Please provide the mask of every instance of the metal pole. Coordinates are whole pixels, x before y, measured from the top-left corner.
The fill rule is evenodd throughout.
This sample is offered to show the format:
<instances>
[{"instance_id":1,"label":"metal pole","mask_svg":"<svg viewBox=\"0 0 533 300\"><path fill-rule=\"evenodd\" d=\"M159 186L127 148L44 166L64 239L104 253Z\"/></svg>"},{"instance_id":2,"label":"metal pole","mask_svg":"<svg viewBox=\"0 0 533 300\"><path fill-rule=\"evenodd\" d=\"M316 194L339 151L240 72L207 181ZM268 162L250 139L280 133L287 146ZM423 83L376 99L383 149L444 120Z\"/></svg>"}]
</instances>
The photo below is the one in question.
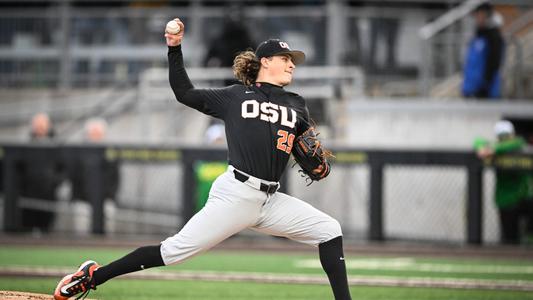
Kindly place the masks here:
<instances>
[{"instance_id":1,"label":"metal pole","mask_svg":"<svg viewBox=\"0 0 533 300\"><path fill-rule=\"evenodd\" d=\"M446 59L445 57L446 65L445 67L446 71L446 77L449 77L454 75L455 71L454 50L455 50L454 44L456 39L455 38L455 25L451 25L446 29L445 34L445 39L446 43L445 47L446 51Z\"/></svg>"},{"instance_id":2,"label":"metal pole","mask_svg":"<svg viewBox=\"0 0 533 300\"><path fill-rule=\"evenodd\" d=\"M483 169L480 165L472 163L468 167L468 188L467 211L467 244L482 244L483 214L482 198L483 176Z\"/></svg>"},{"instance_id":3,"label":"metal pole","mask_svg":"<svg viewBox=\"0 0 533 300\"><path fill-rule=\"evenodd\" d=\"M369 239L375 241L379 241L384 240L383 223L383 163L380 161L371 161L370 166L371 170L370 179L370 191L369 214L369 224L368 233Z\"/></svg>"},{"instance_id":4,"label":"metal pole","mask_svg":"<svg viewBox=\"0 0 533 300\"><path fill-rule=\"evenodd\" d=\"M191 5L190 26L188 26L189 30L190 37L199 45L204 44L208 42L202 34L203 20L203 15L201 14L203 7L202 1L192 1ZM191 62L193 67L200 67L202 63L202 57L198 55L194 55L195 59Z\"/></svg>"},{"instance_id":5,"label":"metal pole","mask_svg":"<svg viewBox=\"0 0 533 300\"><path fill-rule=\"evenodd\" d=\"M104 196L103 163L104 157L103 152L99 150L87 149L88 152L84 155L83 163L84 167L84 182L88 200L92 207L92 234L105 234Z\"/></svg>"},{"instance_id":6,"label":"metal pole","mask_svg":"<svg viewBox=\"0 0 533 300\"><path fill-rule=\"evenodd\" d=\"M71 63L72 59L71 55L70 34L70 20L71 16L70 9L70 1L62 1L59 5L59 10L61 34L61 38L60 47L59 51L60 55L58 58L60 66L59 80L58 85L60 91L65 92L69 90L72 84L71 79Z\"/></svg>"},{"instance_id":7,"label":"metal pole","mask_svg":"<svg viewBox=\"0 0 533 300\"><path fill-rule=\"evenodd\" d=\"M421 42L421 49L422 57L419 62L419 91L420 95L425 97L429 96L430 86L431 60L431 54L430 50L431 44L431 40L423 38Z\"/></svg>"},{"instance_id":8,"label":"metal pole","mask_svg":"<svg viewBox=\"0 0 533 300\"><path fill-rule=\"evenodd\" d=\"M347 48L345 45L347 39L346 32L347 25L344 6L344 2L337 0L327 1L327 35L326 52L327 54L326 59L326 63L333 66L340 65L342 56L344 55L343 51Z\"/></svg>"},{"instance_id":9,"label":"metal pole","mask_svg":"<svg viewBox=\"0 0 533 300\"><path fill-rule=\"evenodd\" d=\"M20 230L20 224L21 216L20 209L18 206L18 197L19 193L18 188L18 173L15 164L15 159L12 154L12 150L4 147L3 168L4 203L4 230L7 232L14 232Z\"/></svg>"},{"instance_id":10,"label":"metal pole","mask_svg":"<svg viewBox=\"0 0 533 300\"><path fill-rule=\"evenodd\" d=\"M190 156L190 151L184 150L182 153L183 179L182 177L183 188L182 211L182 226L184 226L188 221L195 213L195 193L197 184L196 177L194 171L194 158Z\"/></svg>"},{"instance_id":11,"label":"metal pole","mask_svg":"<svg viewBox=\"0 0 533 300\"><path fill-rule=\"evenodd\" d=\"M449 77L454 75L455 71L454 52L455 48L454 46L456 39L456 27L454 22L446 28L445 33L445 38L446 46L445 44L446 54L446 76ZM448 8L453 10L453 3L450 1L448 1Z\"/></svg>"}]
</instances>

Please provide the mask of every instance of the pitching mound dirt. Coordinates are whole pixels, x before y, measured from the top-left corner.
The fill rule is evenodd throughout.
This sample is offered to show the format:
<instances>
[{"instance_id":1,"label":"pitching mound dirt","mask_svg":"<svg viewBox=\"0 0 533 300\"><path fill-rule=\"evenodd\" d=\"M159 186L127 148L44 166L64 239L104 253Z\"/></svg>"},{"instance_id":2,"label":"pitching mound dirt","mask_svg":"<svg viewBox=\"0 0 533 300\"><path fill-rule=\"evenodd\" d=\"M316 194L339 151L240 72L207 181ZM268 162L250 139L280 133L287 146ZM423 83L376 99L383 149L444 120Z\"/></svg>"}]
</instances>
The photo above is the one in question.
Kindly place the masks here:
<instances>
[{"instance_id":1,"label":"pitching mound dirt","mask_svg":"<svg viewBox=\"0 0 533 300\"><path fill-rule=\"evenodd\" d=\"M30 293L25 292L9 291L0 291L0 299L5 300L30 300L28 299L35 300L53 300L53 296L49 295Z\"/></svg>"},{"instance_id":2,"label":"pitching mound dirt","mask_svg":"<svg viewBox=\"0 0 533 300\"><path fill-rule=\"evenodd\" d=\"M13 291L0 291L0 300L53 300L53 296L49 295L32 293ZM92 300L90 299L85 299L88 300Z\"/></svg>"}]
</instances>

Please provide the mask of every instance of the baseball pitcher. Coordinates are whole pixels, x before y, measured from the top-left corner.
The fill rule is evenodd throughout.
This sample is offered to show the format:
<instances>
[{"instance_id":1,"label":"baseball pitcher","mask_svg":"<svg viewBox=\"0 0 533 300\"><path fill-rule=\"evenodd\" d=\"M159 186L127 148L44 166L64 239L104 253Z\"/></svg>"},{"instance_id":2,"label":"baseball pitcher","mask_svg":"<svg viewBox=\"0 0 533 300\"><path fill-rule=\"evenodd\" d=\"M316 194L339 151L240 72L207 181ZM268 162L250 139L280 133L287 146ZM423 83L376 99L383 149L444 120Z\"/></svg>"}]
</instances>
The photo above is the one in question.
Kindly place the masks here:
<instances>
[{"instance_id":1,"label":"baseball pitcher","mask_svg":"<svg viewBox=\"0 0 533 300\"><path fill-rule=\"evenodd\" d=\"M286 237L295 241L318 247L320 260L330 282L336 300L351 299L348 285L343 252L341 227L338 221L301 200L278 191L280 178L292 154L310 181L319 180L329 175L330 166L326 159L331 153L322 148L309 121L309 115L305 100L300 96L283 89L291 82L296 66L305 60L304 52L291 49L287 43L276 39L272 39L262 42L255 51L245 51L235 57L233 68L234 75L242 83L218 89L195 89L185 70L181 46L186 26L178 19L174 19L180 28L176 33L166 32L165 36L168 47L169 73L170 84L178 101L202 113L224 120L229 154L227 171L218 177L213 184L206 205L176 234L156 245L142 247L107 265L101 266L90 260L83 263L77 271L64 277L58 284L54 294L55 300L64 300L76 295L83 297L92 289L117 276L149 268L177 264L208 250L227 238L247 228L270 235Z\"/></svg>"}]
</instances>

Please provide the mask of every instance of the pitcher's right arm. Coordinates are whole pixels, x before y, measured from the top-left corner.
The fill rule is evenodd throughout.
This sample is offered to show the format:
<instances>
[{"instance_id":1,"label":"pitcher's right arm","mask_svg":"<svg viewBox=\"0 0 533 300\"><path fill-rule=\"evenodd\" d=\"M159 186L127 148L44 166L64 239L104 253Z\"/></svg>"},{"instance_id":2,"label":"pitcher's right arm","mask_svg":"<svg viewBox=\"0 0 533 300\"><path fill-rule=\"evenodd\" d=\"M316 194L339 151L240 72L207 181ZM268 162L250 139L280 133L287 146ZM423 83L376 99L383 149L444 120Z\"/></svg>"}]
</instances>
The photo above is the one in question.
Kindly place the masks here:
<instances>
[{"instance_id":1,"label":"pitcher's right arm","mask_svg":"<svg viewBox=\"0 0 533 300\"><path fill-rule=\"evenodd\" d=\"M228 88L216 89L195 89L188 76L184 66L183 56L181 44L185 30L184 25L179 19L175 19L179 25L181 29L178 34L173 34L165 33L166 42L168 46L169 74L169 79L171 87L178 101L188 106L206 114L222 119L224 119L226 108L225 104L228 100Z\"/></svg>"}]
</instances>

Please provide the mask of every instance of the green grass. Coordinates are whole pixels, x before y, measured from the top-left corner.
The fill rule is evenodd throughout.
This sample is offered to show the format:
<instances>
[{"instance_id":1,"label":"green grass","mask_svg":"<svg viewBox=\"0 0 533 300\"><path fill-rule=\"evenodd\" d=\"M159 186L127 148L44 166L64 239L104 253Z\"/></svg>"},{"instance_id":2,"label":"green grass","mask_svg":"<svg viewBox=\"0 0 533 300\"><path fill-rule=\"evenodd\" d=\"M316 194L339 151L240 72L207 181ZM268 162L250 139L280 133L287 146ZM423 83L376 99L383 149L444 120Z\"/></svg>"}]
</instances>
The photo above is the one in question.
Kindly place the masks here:
<instances>
[{"instance_id":1,"label":"green grass","mask_svg":"<svg viewBox=\"0 0 533 300\"><path fill-rule=\"evenodd\" d=\"M224 251L212 251L196 257L180 265L163 268L162 271L206 271L258 272L273 273L323 274L316 255L309 253L269 253L234 251L230 252ZM530 268L529 272L501 273L475 272L477 273L443 272L416 270L408 266L403 270L385 269L348 268L349 275L376 276L422 277L441 278L459 278L505 280L520 280L533 281L533 261L500 260L488 259L434 259L408 258L412 263L412 267L418 267L430 264L437 266L481 266L496 267L496 266L521 268ZM0 249L0 266L18 265L31 266L61 266L74 268L86 259L92 259L102 264L106 264L128 253L131 249L98 249L74 248L70 249L47 247L5 247ZM371 259L383 259L390 262L391 258L376 258L361 257L346 255L348 267L352 262ZM315 260L315 267L311 268L299 267L297 263L303 261Z\"/></svg>"},{"instance_id":2,"label":"green grass","mask_svg":"<svg viewBox=\"0 0 533 300\"><path fill-rule=\"evenodd\" d=\"M110 281L91 294L91 298L100 299L130 299L135 300L150 299L332 299L330 287L326 285L266 284L246 282L169 281L118 279ZM372 261L407 262L407 268L400 270L392 270L388 267L371 269L355 268L349 269L349 275L376 276L398 276L402 278L408 277L494 279L521 280L533 281L533 261L481 259L443 259L358 257L346 255L348 265ZM309 274L324 275L317 261L316 267L302 267L297 264L303 261L312 262L318 258L314 253L268 253L237 251L211 251L179 265L159 269L165 271L217 271ZM81 262L89 258L105 264L123 256L133 249L116 249L36 247L7 246L0 248L0 266L54 266L74 268ZM420 288L366 287L351 287L354 299L376 300L381 299L385 300L406 299L412 300L433 299L533 299L533 292ZM0 278L0 290L15 290L50 294L59 279L25 278ZM445 267L473 266L492 267L501 266L506 268L508 274L488 273L441 272L416 270L417 267L429 265ZM519 272L513 273L514 267Z\"/></svg>"},{"instance_id":3,"label":"green grass","mask_svg":"<svg viewBox=\"0 0 533 300\"><path fill-rule=\"evenodd\" d=\"M187 281L146 281L118 279L109 282L90 294L89 298L103 300L168 300L172 300L218 300L222 299L235 300L263 299L292 300L298 299L313 300L333 299L329 286L304 285L264 284L255 283ZM457 290L445 289L413 288L365 287L352 287L351 290L353 299L376 300L460 300L512 300L522 300L533 299L533 293L500 291ZM0 290L15 290L38 293L51 294L57 280L44 279L0 278Z\"/></svg>"}]
</instances>

